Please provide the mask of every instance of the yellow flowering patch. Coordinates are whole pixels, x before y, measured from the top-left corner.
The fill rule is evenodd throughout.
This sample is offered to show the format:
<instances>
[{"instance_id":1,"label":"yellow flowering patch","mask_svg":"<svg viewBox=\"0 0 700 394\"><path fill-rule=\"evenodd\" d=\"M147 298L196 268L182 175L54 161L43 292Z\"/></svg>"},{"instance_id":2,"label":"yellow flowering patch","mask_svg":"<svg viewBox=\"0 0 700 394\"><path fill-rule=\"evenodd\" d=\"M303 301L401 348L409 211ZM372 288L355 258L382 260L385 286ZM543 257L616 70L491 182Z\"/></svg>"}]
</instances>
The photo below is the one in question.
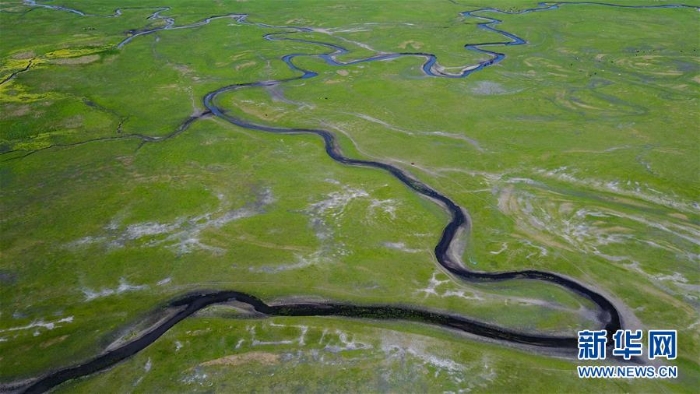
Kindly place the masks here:
<instances>
[{"instance_id":1,"label":"yellow flowering patch","mask_svg":"<svg viewBox=\"0 0 700 394\"><path fill-rule=\"evenodd\" d=\"M44 57L48 59L52 59L71 58L78 57L95 54L104 51L108 47L90 47L86 48L79 48L73 49L69 48L61 49L46 53Z\"/></svg>"},{"instance_id":2,"label":"yellow flowering patch","mask_svg":"<svg viewBox=\"0 0 700 394\"><path fill-rule=\"evenodd\" d=\"M47 132L41 133L26 140L15 143L12 150L29 150L27 151L42 149L46 148L52 145L52 138L66 135L75 134L75 130L59 130L57 131Z\"/></svg>"},{"instance_id":3,"label":"yellow flowering patch","mask_svg":"<svg viewBox=\"0 0 700 394\"><path fill-rule=\"evenodd\" d=\"M61 98L62 95L54 92L40 93L30 93L26 91L26 87L20 84L16 84L14 80L9 80L0 86L0 102L11 103L24 103Z\"/></svg>"},{"instance_id":4,"label":"yellow flowering patch","mask_svg":"<svg viewBox=\"0 0 700 394\"><path fill-rule=\"evenodd\" d=\"M7 58L0 67L0 75L9 74L21 70L25 69L30 63L34 66L34 65L46 63L47 61L41 58L21 59L11 58Z\"/></svg>"}]
</instances>

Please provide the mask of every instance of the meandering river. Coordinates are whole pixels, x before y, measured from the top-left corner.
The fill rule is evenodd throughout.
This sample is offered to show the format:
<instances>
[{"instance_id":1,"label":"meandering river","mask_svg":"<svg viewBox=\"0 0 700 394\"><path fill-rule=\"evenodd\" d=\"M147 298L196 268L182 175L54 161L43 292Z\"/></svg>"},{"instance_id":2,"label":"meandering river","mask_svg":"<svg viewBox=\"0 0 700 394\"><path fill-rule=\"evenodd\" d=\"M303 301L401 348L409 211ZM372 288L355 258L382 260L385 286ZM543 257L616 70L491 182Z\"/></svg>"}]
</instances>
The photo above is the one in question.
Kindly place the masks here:
<instances>
[{"instance_id":1,"label":"meandering river","mask_svg":"<svg viewBox=\"0 0 700 394\"><path fill-rule=\"evenodd\" d=\"M311 32L313 28L299 27L286 27L287 32L264 35L265 39L302 42L328 49L328 53L318 54L293 53L280 57L290 68L300 74L296 78L260 81L224 86L205 95L202 102L210 114L239 127L255 131L284 134L312 135L323 139L326 153L335 161L344 165L374 168L396 178L413 191L433 201L449 214L449 219L434 250L437 262L457 280L472 282L491 282L521 279L550 282L588 299L597 305L600 328L607 329L610 336L623 325L616 306L600 293L573 279L556 273L536 270L497 272L479 272L466 269L460 258L456 240L469 233L471 225L469 214L445 194L439 192L401 168L379 161L362 160L344 155L333 133L324 129L286 128L252 122L236 115L217 103L217 98L224 93L232 93L246 89L258 89L318 76L316 72L302 68L294 62L299 57L317 57L334 66L346 66L357 63L408 57L415 57L422 61L421 71L427 76L446 78L462 78L504 60L506 55L484 48L511 45L523 45L527 42L514 34L495 28L501 21L483 14L506 13L491 7L464 12L462 16L480 19L479 27L500 34L504 40L500 42L472 43L465 45L465 49L489 55L489 59L483 62L466 66L456 73L443 72L435 55L428 53L382 53L365 58L346 62L338 60L339 56L349 52L346 48L334 44L288 37L290 32ZM259 314L267 316L340 316L358 319L385 319L414 321L438 326L500 341L550 348L571 349L572 355L577 347L576 336L561 337L514 331L453 314L403 306L387 305L357 305L339 302L301 302L270 305L252 295L231 290L212 291L208 290L188 294L171 301L168 306L175 312L152 329L136 339L88 361L44 375L19 389L27 393L42 392L71 379L92 374L105 369L143 350L179 322L198 311L211 305L235 301L249 306ZM166 23L158 28L135 31L117 46L121 48L139 37L161 31L202 26L215 19L230 17L241 23L250 23L245 15L237 14L210 17L188 25L177 26L174 19L161 16L168 8L159 8L149 17L164 19ZM554 10L563 5L594 5L630 8L652 8L691 7L683 5L637 6L620 6L611 4L580 2L576 3L541 3L538 7L516 12L523 13ZM32 1L25 1L25 5L70 12L82 16L90 16L80 11L64 7L42 5ZM178 128L177 133L185 131L198 117L189 118ZM111 17L122 15L117 9Z\"/></svg>"}]
</instances>

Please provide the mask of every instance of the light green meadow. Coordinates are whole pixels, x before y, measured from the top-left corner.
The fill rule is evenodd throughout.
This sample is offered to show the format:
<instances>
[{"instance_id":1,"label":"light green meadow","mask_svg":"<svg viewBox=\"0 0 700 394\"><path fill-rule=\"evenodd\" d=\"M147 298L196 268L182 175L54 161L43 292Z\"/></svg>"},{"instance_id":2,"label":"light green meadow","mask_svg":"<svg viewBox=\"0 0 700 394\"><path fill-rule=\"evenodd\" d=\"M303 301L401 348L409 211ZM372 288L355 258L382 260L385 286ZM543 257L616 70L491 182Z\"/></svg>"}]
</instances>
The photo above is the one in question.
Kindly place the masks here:
<instances>
[{"instance_id":1,"label":"light green meadow","mask_svg":"<svg viewBox=\"0 0 700 394\"><path fill-rule=\"evenodd\" d=\"M465 44L508 41L503 35L477 27L486 20L461 16L461 12L492 6L512 14L480 13L503 21L495 27L525 39L527 45L482 47L506 54L505 61L461 79L426 77L419 56L333 67L317 57L296 58L295 65L318 73L318 77L218 95L217 104L245 120L270 126L322 129L335 133L346 157L386 162L408 172L468 210L473 223L462 258L468 269L492 272L531 269L565 274L603 293L620 309L626 328L678 330L678 358L665 364L679 366L678 379L578 379L575 368L584 362L414 323L336 318L250 318L231 306L211 307L182 322L142 352L107 371L61 385L58 392L694 392L700 380L700 140L698 131L700 87L700 15L697 8L639 9L568 3L553 11L514 13L537 6L535 2L502 1L479 4L443 1L313 1L169 2L162 13L180 27L217 15L248 14L247 19L221 18L197 27L166 30L137 37L119 49L117 45L134 32L165 25L164 19L146 19L164 3L132 0L46 3L79 9L89 16L12 1L0 3L0 178L0 384L31 378L92 358L112 345L136 336L168 300L198 289L243 291L270 302L294 299L411 306L438 310L524 332L575 337L577 330L598 328L593 303L552 284L523 280L492 284L465 284L454 279L438 266L433 250L449 217L437 204L416 194L384 171L339 165L327 156L321 138L304 135L277 135L240 128L212 116L195 121L184 133L172 134L187 118L204 113L203 95L226 85L298 77L280 58L286 54L328 54L327 46L263 38L266 34L344 46L349 52L337 58L345 63L382 53L433 53L448 73L490 58L464 48ZM284 26L314 28L304 33ZM659 4L644 0L624 5Z\"/></svg>"}]
</instances>

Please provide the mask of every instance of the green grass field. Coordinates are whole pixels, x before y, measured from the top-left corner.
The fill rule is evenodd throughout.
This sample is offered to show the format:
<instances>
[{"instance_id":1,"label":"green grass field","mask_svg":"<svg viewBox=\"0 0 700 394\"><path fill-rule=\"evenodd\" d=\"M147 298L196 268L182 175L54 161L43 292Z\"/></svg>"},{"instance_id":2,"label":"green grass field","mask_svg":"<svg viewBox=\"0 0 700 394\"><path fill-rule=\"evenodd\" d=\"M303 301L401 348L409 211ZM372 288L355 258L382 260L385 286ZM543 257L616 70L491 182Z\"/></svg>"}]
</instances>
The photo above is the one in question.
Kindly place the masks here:
<instances>
[{"instance_id":1,"label":"green grass field","mask_svg":"<svg viewBox=\"0 0 700 394\"><path fill-rule=\"evenodd\" d=\"M133 0L80 2L67 0L46 3L79 9L88 16L16 2L0 2L0 310L0 383L18 381L85 360L145 329L144 320L168 300L196 289L229 289L247 292L269 302L299 298L370 304L400 304L446 311L520 331L574 336L577 330L598 328L591 302L552 284L524 280L492 284L467 284L454 280L439 267L432 251L449 217L437 204L419 196L384 171L339 165L327 156L320 138L302 135L276 135L243 129L211 116L195 121L184 133L172 134L187 118L204 113L202 96L225 85L298 77L280 58L291 53L324 54L328 47L287 40L265 40L264 35L329 43L349 49L338 59L347 62L382 53L433 53L447 72L488 59L487 55L465 50L465 44L507 41L502 35L477 27L486 20L461 15L488 5L425 1L170 2L162 13L179 28L215 15L248 14L247 19L221 18L196 27L164 30L138 37L117 49L128 35L167 24L163 19L148 19L163 3ZM538 5L522 1L500 1L490 5L512 14L478 13L503 21L495 27L523 38L527 45L482 47L506 54L504 61L461 79L428 77L421 71L422 57L333 66L313 57L297 58L295 65L318 73L318 77L219 95L217 104L248 121L271 126L324 129L335 133L346 156L388 163L405 170L467 209L473 221L462 258L469 269L488 271L535 269L567 275L599 290L616 303L628 328L678 330L677 379L578 379L575 366L587 363L413 323L334 318L251 318L228 306L211 307L180 323L150 347L108 371L61 385L56 392L689 392L700 383L700 136L698 132L700 81L700 14L696 8L622 8L588 4L566 4L552 11L516 13ZM312 28L300 33L284 26ZM624 5L658 4L643 0Z\"/></svg>"}]
</instances>

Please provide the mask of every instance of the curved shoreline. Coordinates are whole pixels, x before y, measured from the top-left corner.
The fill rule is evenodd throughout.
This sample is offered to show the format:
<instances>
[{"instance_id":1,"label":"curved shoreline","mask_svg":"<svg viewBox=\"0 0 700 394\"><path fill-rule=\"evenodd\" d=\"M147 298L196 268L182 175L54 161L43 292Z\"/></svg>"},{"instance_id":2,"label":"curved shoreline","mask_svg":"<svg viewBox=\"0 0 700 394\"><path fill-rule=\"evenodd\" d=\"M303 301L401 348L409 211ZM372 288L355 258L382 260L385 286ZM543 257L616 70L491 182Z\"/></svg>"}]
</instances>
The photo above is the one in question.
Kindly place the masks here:
<instances>
[{"instance_id":1,"label":"curved shoreline","mask_svg":"<svg viewBox=\"0 0 700 394\"><path fill-rule=\"evenodd\" d=\"M534 270L508 271L494 273L470 271L465 268L454 248L460 233L471 229L470 217L464 209L447 197L399 168L383 162L355 159L344 156L333 133L323 129L285 128L256 124L229 114L215 103L217 95L246 88L266 87L317 76L315 72L303 69L293 64L296 57L317 57L331 65L342 66L365 62L392 59L407 56L426 58L421 68L425 75L436 77L461 78L505 59L505 54L485 50L480 47L498 45L524 45L526 41L516 35L492 27L502 21L473 14L479 12L514 14L556 9L565 4L598 5L626 8L698 8L685 5L632 6L587 2L558 3L539 3L539 7L511 13L489 8L463 12L463 16L488 20L478 26L504 36L511 41L473 44L464 45L466 49L488 54L492 59L464 68L457 74L446 73L441 70L435 55L427 53L400 53L382 54L347 62L338 61L337 57L350 51L336 44L282 37L290 32L265 34L264 38L270 40L288 40L323 46L333 50L328 54L288 54L281 58L292 70L300 72L300 76L283 80L263 81L225 86L205 95L203 101L207 111L203 116L213 115L245 129L283 134L312 134L323 138L326 153L336 162L346 165L374 168L387 172L414 191L440 205L451 216L434 250L438 263L452 275L466 281L477 282L492 282L519 279L540 280L558 285L590 300L600 308L599 320L610 336L623 325L618 310L606 297L573 279L556 273ZM208 292L202 291L189 294L170 302L169 306L183 308L151 330L134 340L83 363L48 374L18 389L26 393L43 392L66 381L98 372L116 364L146 348L176 324L200 310L211 305L235 301L250 305L255 311L267 316L342 316L354 318L383 319L417 321L502 341L551 348L576 349L576 338L527 334L472 320L456 315L403 306L381 305L355 305L339 303L290 303L271 306L252 295L230 290ZM159 9L148 18L166 19L166 25L156 29L137 31L117 45L119 49L137 37L163 30L180 29L204 25L217 18L233 17L242 23L246 22L246 15L232 14L211 17L189 25L175 26L173 19L159 16L168 7ZM62 10L85 16L83 12L63 7L37 5L35 1L25 1L31 5ZM168 138L182 132L200 117L190 117ZM137 135L144 143L156 141L154 137ZM311 31L306 28L288 27L297 31ZM121 15L118 8L113 16Z\"/></svg>"},{"instance_id":2,"label":"curved shoreline","mask_svg":"<svg viewBox=\"0 0 700 394\"><path fill-rule=\"evenodd\" d=\"M319 57L334 65L347 65L365 61L380 60L402 56L417 56L396 54L377 56L345 63L339 61L334 57L347 52L344 48L330 44L321 44L335 49L333 53L317 55L294 54L286 55L282 58L291 69L301 72L302 76L282 80L257 82L225 86L205 95L202 103L213 115L245 129L281 134L310 134L319 136L324 140L325 150L329 157L338 163L379 169L387 172L414 191L434 201L444 208L451 218L449 222L443 230L441 237L434 250L438 263L452 275L466 281L491 282L518 279L528 279L550 282L572 291L590 300L600 308L601 312L599 316L600 321L610 337L622 326L619 313L613 304L603 296L572 279L550 272L534 270L508 271L492 273L467 270L452 250L453 243L457 240L459 231L469 231L471 226L470 219L465 210L450 199L399 168L383 162L355 159L344 156L333 133L322 129L286 128L257 124L229 114L222 108L215 104L216 97L221 94L247 88L268 87L296 80L312 78L316 73L296 66L293 62L296 57ZM314 44L318 43L297 39L280 38L283 40L290 40ZM273 35L266 35L266 39L274 39ZM433 74L427 74L433 76L440 76Z\"/></svg>"},{"instance_id":3,"label":"curved shoreline","mask_svg":"<svg viewBox=\"0 0 700 394\"><path fill-rule=\"evenodd\" d=\"M520 344L563 349L575 349L577 345L576 338L549 336L535 336L501 329L495 326L482 323L459 316L421 309L399 306L369 305L357 305L337 303L299 303L268 305L257 297L237 291L194 292L170 302L169 306L183 308L152 330L145 333L140 337L113 350L107 352L85 363L64 369L48 375L33 382L23 389L22 393L41 393L69 380L89 375L106 369L134 355L154 342L178 323L202 309L212 305L235 301L249 305L256 311L266 316L287 316L292 317L315 316L334 316L383 320L403 320L435 325L487 338Z\"/></svg>"}]
</instances>

